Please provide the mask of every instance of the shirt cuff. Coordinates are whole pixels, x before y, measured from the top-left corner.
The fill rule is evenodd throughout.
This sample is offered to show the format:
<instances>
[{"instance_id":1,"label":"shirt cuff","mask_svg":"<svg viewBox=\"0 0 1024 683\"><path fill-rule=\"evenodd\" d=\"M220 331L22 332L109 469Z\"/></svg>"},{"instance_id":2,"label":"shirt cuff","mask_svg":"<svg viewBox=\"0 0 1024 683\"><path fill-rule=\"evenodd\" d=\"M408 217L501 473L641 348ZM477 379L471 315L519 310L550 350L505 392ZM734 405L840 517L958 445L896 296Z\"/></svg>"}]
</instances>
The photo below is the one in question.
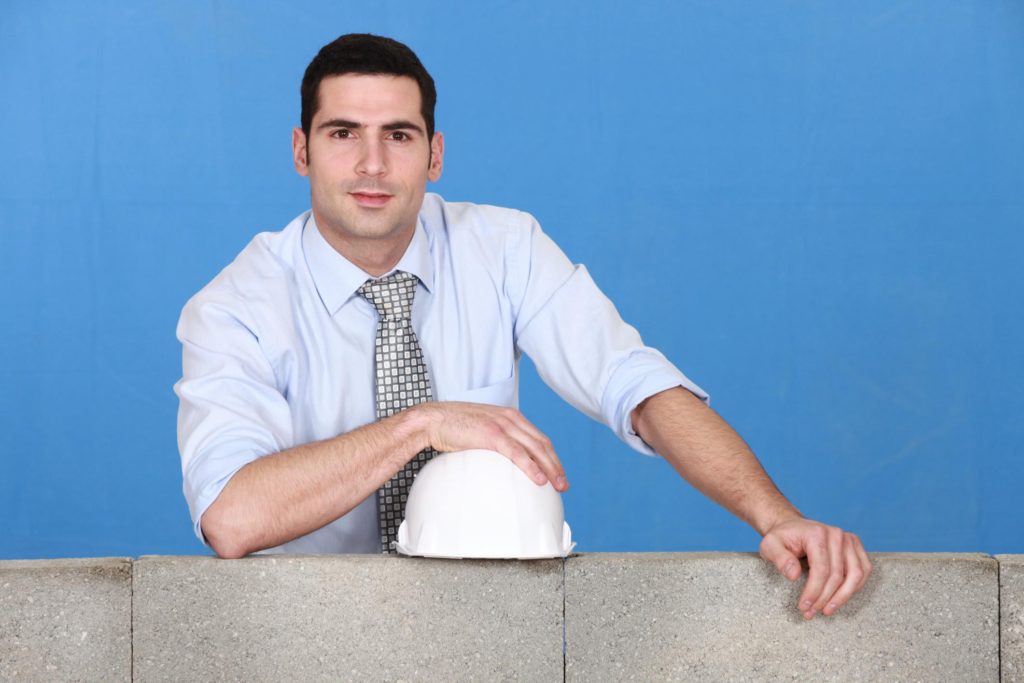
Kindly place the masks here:
<instances>
[{"instance_id":1,"label":"shirt cuff","mask_svg":"<svg viewBox=\"0 0 1024 683\"><path fill-rule=\"evenodd\" d=\"M258 458L250 453L243 453L231 458L226 470L220 470L226 473L214 480L204 484L199 488L190 490L186 479L185 494L188 502L196 536L207 548L212 548L202 532L201 523L202 516L219 496L230 480L242 467ZM223 467L224 463L219 463Z\"/></svg>"},{"instance_id":2,"label":"shirt cuff","mask_svg":"<svg viewBox=\"0 0 1024 683\"><path fill-rule=\"evenodd\" d=\"M620 439L637 452L654 457L659 456L635 431L632 424L632 414L636 407L649 397L668 389L681 386L710 406L710 395L665 359L658 354L650 357L640 358L631 357L613 374L605 393L603 410L610 425Z\"/></svg>"}]
</instances>

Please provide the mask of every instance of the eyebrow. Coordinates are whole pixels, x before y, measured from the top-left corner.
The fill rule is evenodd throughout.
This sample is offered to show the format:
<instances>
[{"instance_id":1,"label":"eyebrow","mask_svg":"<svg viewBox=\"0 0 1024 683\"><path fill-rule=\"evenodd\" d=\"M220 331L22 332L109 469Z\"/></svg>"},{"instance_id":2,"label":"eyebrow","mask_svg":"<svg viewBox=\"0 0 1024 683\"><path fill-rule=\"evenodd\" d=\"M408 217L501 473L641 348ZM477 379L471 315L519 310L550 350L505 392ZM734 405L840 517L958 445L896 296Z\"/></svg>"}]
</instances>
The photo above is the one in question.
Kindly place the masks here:
<instances>
[{"instance_id":1,"label":"eyebrow","mask_svg":"<svg viewBox=\"0 0 1024 683\"><path fill-rule=\"evenodd\" d=\"M361 123L349 120L336 118L325 121L318 126L316 130L322 130L326 128L341 128L360 129L365 127ZM413 130L424 134L423 128L413 122L405 120L398 120L380 126L384 131L407 130Z\"/></svg>"}]
</instances>

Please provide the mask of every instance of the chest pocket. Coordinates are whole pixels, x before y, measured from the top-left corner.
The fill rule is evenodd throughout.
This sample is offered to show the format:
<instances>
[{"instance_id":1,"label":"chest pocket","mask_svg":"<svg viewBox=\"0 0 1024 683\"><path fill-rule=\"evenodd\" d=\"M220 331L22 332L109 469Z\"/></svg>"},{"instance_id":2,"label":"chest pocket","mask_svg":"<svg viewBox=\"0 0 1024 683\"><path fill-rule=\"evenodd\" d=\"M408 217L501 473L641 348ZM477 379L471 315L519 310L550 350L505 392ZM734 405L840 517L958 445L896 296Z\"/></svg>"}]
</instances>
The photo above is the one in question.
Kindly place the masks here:
<instances>
[{"instance_id":1,"label":"chest pocket","mask_svg":"<svg viewBox=\"0 0 1024 683\"><path fill-rule=\"evenodd\" d=\"M448 391L442 400L488 404L498 406L518 408L517 375L514 370L510 377L497 383L475 389Z\"/></svg>"}]
</instances>

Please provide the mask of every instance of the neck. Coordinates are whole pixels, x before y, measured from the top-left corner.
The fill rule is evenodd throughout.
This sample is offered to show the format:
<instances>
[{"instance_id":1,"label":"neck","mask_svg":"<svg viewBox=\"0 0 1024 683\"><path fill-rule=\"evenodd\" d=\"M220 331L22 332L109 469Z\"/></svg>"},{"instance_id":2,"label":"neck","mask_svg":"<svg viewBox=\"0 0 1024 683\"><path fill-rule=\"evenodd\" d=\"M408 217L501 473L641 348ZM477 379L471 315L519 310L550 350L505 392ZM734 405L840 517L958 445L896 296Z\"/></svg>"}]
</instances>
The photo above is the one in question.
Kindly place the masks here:
<instances>
[{"instance_id":1,"label":"neck","mask_svg":"<svg viewBox=\"0 0 1024 683\"><path fill-rule=\"evenodd\" d=\"M379 277L393 269L405 253L413 237L415 226L393 237L349 239L329 230L325 230L317 220L317 227L321 234L331 247L349 261L371 276Z\"/></svg>"}]
</instances>

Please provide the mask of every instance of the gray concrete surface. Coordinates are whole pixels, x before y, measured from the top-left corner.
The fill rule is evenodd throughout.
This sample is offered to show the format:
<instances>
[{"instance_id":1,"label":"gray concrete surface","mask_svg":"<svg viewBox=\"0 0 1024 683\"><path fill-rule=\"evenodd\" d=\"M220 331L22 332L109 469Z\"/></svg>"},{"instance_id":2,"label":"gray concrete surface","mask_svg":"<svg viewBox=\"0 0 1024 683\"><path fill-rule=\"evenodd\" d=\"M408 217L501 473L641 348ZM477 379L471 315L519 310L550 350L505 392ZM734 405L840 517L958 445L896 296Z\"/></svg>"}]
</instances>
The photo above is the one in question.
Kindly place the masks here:
<instances>
[{"instance_id":1,"label":"gray concrete surface","mask_svg":"<svg viewBox=\"0 0 1024 683\"><path fill-rule=\"evenodd\" d=\"M96 559L30 560L0 561L0 681L129 681L131 676L131 560L120 558Z\"/></svg>"},{"instance_id":2,"label":"gray concrete surface","mask_svg":"<svg viewBox=\"0 0 1024 683\"><path fill-rule=\"evenodd\" d=\"M372 556L258 557L226 562L209 557L148 557L135 561L115 558L0 562L0 681L79 681L242 680L563 680L563 566L560 561L510 562L425 560ZM868 587L834 617L805 622L794 607L804 580L791 585L754 554L739 553L581 554L565 562L565 675L568 680L684 680L999 681L1024 683L1024 555L874 554L876 570Z\"/></svg>"},{"instance_id":3,"label":"gray concrete surface","mask_svg":"<svg viewBox=\"0 0 1024 683\"><path fill-rule=\"evenodd\" d=\"M350 680L411 681L503 680L556 681L562 680L562 562L558 560L524 562L431 560L367 555L363 556L263 556L231 561L194 557L144 557L134 563L134 676L136 681L273 680Z\"/></svg>"},{"instance_id":4,"label":"gray concrete surface","mask_svg":"<svg viewBox=\"0 0 1024 683\"><path fill-rule=\"evenodd\" d=\"M996 555L999 564L1000 582L1001 679L1003 683L1024 683L1024 555Z\"/></svg>"},{"instance_id":5,"label":"gray concrete surface","mask_svg":"<svg viewBox=\"0 0 1024 683\"><path fill-rule=\"evenodd\" d=\"M805 621L795 607L804 579L791 584L754 554L739 553L601 554L573 557L566 566L567 681L673 680L818 681L997 681L999 677L997 562L989 556L942 554L873 554L875 570L867 586L833 617Z\"/></svg>"}]
</instances>

